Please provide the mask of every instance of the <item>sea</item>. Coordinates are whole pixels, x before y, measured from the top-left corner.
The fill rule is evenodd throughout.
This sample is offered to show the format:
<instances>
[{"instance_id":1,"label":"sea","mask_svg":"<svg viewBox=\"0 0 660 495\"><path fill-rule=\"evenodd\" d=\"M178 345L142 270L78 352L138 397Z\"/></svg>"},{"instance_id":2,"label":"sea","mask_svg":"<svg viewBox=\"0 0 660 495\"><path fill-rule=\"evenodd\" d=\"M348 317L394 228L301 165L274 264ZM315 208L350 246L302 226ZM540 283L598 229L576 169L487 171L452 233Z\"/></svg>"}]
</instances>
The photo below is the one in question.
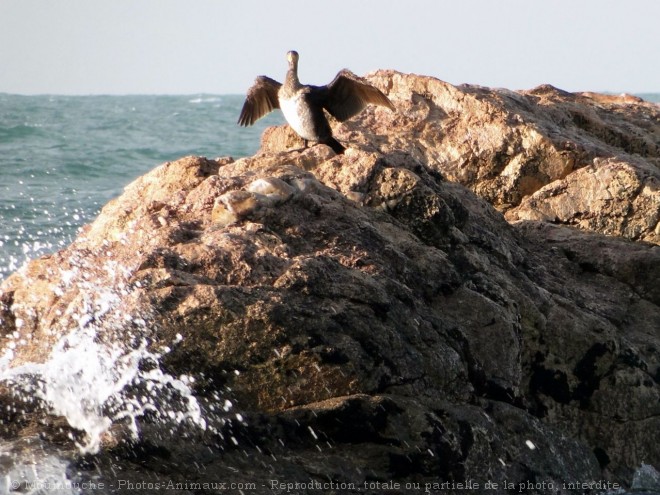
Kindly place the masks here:
<instances>
[{"instance_id":1,"label":"sea","mask_svg":"<svg viewBox=\"0 0 660 495\"><path fill-rule=\"evenodd\" d=\"M0 281L31 259L61 249L71 243L81 226L91 222L109 200L120 195L125 186L161 163L189 155L212 157L230 156L237 158L254 154L259 147L261 133L268 126L284 123L280 112L273 112L247 129L236 124L245 97L238 95L132 96L67 96L49 95L29 96L0 94Z\"/></svg>"}]
</instances>

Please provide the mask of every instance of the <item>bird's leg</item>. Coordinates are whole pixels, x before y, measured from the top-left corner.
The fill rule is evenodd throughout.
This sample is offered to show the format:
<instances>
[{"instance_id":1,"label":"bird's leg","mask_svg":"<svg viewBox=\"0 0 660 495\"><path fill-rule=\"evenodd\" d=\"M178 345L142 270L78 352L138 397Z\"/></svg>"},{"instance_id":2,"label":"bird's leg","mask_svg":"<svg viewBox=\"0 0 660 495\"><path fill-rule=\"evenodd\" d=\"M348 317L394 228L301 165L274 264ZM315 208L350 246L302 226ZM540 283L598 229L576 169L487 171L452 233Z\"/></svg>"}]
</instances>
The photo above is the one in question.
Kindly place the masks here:
<instances>
[{"instance_id":1,"label":"bird's leg","mask_svg":"<svg viewBox=\"0 0 660 495\"><path fill-rule=\"evenodd\" d=\"M309 140L303 139L303 143L304 147L291 150L289 151L291 152L300 152L305 151L309 146L308 141Z\"/></svg>"},{"instance_id":2,"label":"bird's leg","mask_svg":"<svg viewBox=\"0 0 660 495\"><path fill-rule=\"evenodd\" d=\"M301 148L292 149L287 152L301 152L306 150L309 146L309 142L307 139L303 139L303 144L305 145Z\"/></svg>"}]
</instances>

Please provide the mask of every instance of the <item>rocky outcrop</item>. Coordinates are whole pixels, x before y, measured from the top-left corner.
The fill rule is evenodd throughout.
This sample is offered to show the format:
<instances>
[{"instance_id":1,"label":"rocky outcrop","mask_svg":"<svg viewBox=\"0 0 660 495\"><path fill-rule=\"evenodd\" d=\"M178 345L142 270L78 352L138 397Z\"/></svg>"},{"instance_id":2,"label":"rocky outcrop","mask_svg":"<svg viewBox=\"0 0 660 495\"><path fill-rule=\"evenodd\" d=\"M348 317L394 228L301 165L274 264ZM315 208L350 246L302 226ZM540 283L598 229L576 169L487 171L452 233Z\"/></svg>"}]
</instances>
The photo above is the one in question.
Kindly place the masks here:
<instances>
[{"instance_id":1,"label":"rocky outcrop","mask_svg":"<svg viewBox=\"0 0 660 495\"><path fill-rule=\"evenodd\" d=\"M370 80L397 98L397 114L379 111L339 127L340 137L351 142L368 143L385 153L404 151L424 165L440 173L447 179L464 185L492 204L510 220L542 220L636 240L658 243L660 236L660 106L629 95L614 96L591 93L568 93L547 85L521 92L464 85L456 87L433 78L379 70Z\"/></svg>"},{"instance_id":2,"label":"rocky outcrop","mask_svg":"<svg viewBox=\"0 0 660 495\"><path fill-rule=\"evenodd\" d=\"M539 484L552 482L559 493L571 493L562 483L602 480L624 484L642 462L659 467L660 397L660 251L657 246L658 107L633 99L569 94L547 87L521 93L451 85L426 77L379 71L369 79L388 93L398 110L368 109L359 119L336 127L336 137L353 144L341 157L322 145L304 150L286 126L266 131L260 154L239 160L190 157L161 165L126 188L67 249L35 261L3 282L0 294L0 319L12 366L47 360L54 343L72 329L93 328L100 340L134 341L140 335L154 349L166 348L160 366L174 376L186 376L206 412L229 399L240 419L216 424L193 442L164 436L157 419L144 418L139 441L125 443L122 420L107 433L100 454L85 463L101 474L121 461L127 477L149 469L187 480L257 480L267 488L270 480L354 483L364 493L382 493L375 484L388 482L429 484L430 493L452 493L440 483L475 482L472 492L508 493L503 483L533 483L526 493L547 493ZM17 417L14 409L9 439L35 428L35 419ZM6 388L1 402L16 401Z\"/></svg>"}]
</instances>

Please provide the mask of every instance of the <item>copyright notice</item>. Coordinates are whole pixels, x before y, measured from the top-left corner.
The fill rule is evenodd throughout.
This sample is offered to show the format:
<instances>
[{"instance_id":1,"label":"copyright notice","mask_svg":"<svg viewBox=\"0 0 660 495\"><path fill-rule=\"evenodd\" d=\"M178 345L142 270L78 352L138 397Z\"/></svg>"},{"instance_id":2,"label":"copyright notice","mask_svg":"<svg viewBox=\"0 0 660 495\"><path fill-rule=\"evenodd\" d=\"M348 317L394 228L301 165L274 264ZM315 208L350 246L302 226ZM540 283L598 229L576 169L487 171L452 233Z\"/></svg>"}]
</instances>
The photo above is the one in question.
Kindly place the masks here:
<instances>
[{"instance_id":1,"label":"copyright notice","mask_svg":"<svg viewBox=\"0 0 660 495\"><path fill-rule=\"evenodd\" d=\"M194 482L190 481L182 482L172 480L154 481L138 481L119 479L113 482L91 481L78 482L67 480L39 480L21 481L13 478L9 484L11 491L22 492L27 491L41 493L68 491L82 493L107 490L132 492L137 491L155 491L180 490L199 491L216 490L220 491L229 490L255 491L259 486L255 482Z\"/></svg>"},{"instance_id":2,"label":"copyright notice","mask_svg":"<svg viewBox=\"0 0 660 495\"><path fill-rule=\"evenodd\" d=\"M91 491L103 490L107 488L108 484L104 482L98 482L90 481L78 482L66 480L39 480L21 481L13 478L9 483L10 490L17 492L42 493L69 491L78 491L84 493Z\"/></svg>"},{"instance_id":3,"label":"copyright notice","mask_svg":"<svg viewBox=\"0 0 660 495\"><path fill-rule=\"evenodd\" d=\"M451 481L433 482L365 481L361 483L310 480L300 481L284 481L272 479L262 483L249 481L241 482L229 482L211 481L207 482L163 480L157 481L140 481L121 479L110 481L31 480L22 480L12 479L8 484L12 492L60 493L64 491L86 494L96 491L126 492L130 493L142 491L152 493L160 491L180 490L205 492L210 490L243 493L257 491L279 493L324 492L331 489L336 493L353 493L360 492L371 493L375 490L379 492L436 494L448 491L454 492L464 490L468 493L479 489L515 493L526 493L530 490L553 493L558 490L582 492L584 490L617 490L623 487L619 484L604 480L577 481L511 482L506 480L478 482L471 480L461 482Z\"/></svg>"}]
</instances>

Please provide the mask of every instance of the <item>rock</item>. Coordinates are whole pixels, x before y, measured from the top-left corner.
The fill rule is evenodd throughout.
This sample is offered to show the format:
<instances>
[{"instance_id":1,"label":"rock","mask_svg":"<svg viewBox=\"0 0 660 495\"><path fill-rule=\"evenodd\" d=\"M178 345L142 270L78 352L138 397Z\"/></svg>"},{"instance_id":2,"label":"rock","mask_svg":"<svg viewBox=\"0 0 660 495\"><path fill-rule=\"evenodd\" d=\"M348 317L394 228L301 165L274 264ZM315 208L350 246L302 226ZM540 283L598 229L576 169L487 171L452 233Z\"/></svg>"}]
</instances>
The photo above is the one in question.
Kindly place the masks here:
<instances>
[{"instance_id":1,"label":"rock","mask_svg":"<svg viewBox=\"0 0 660 495\"><path fill-rule=\"evenodd\" d=\"M368 79L389 94L398 113L367 109L359 119L337 126L336 135L352 144L340 157L323 145L302 150L286 126L268 130L258 155L237 160L189 157L159 166L127 187L67 249L34 261L4 281L0 290L0 318L6 361L11 370L52 359L53 346L70 333L91 331L100 344L116 343L152 353L132 382L131 397L147 394L153 409L132 424L124 410L102 439L102 449L92 459L75 457L81 476L108 476L119 464L127 480L144 479L144 471L187 481L284 482L334 481L354 485L341 493L382 493L365 488L364 482L435 483L474 480L482 493L508 493L501 483L551 482L564 494L563 481L607 479L624 485L643 462L660 466L660 334L660 249L654 243L654 178L657 172L657 108L645 102L564 93L546 86L526 93L451 86L431 78L381 71ZM167 436L157 408L171 408L172 396L148 395L154 375L184 395L190 386L210 427ZM17 399L8 387L0 389L1 419L14 425L5 437L13 441L34 432L49 416L23 397L20 408L29 414L16 424ZM67 435L45 435L45 443L67 443ZM592 178L582 190L573 182ZM499 483L499 489L485 489L487 481ZM79 442L85 431L71 431Z\"/></svg>"},{"instance_id":2,"label":"rock","mask_svg":"<svg viewBox=\"0 0 660 495\"><path fill-rule=\"evenodd\" d=\"M597 232L656 243L660 242L660 106L628 95L614 96L591 93L570 93L545 85L529 91L517 92L466 85L454 86L433 78L380 70L368 77L369 81L385 91L398 108L395 114L377 108L369 109L360 121L351 121L337 128L338 137L356 145L389 153L404 151L427 167L440 173L449 180L463 184L492 204L510 220L540 220L575 226ZM264 135L265 140L277 139L280 145L294 142L290 136L285 139L274 133Z\"/></svg>"}]
</instances>

